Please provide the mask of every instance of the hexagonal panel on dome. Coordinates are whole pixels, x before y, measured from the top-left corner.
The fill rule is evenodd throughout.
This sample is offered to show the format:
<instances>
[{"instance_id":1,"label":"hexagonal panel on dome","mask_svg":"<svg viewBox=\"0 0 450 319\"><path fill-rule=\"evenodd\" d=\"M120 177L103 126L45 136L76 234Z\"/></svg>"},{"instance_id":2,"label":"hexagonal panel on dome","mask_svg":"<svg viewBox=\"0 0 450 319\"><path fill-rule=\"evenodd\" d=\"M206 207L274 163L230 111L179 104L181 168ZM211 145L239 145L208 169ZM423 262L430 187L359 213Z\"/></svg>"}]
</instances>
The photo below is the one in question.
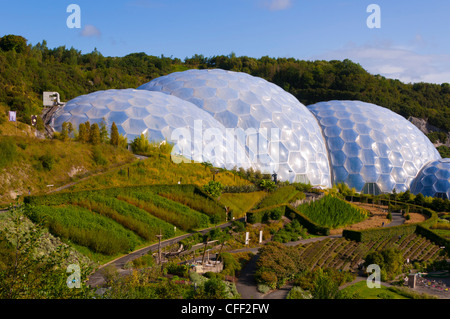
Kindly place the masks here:
<instances>
[{"instance_id":1,"label":"hexagonal panel on dome","mask_svg":"<svg viewBox=\"0 0 450 319\"><path fill-rule=\"evenodd\" d=\"M257 134L267 137L268 131L261 131L262 128L277 129L281 132L287 130L293 132L288 134L278 133L278 138L271 140L267 143L280 142L278 147L266 147L261 151L245 145L249 157L257 161L256 154L269 156L275 166L286 168L289 173L283 172L278 175L293 182L298 174L306 172L307 180L320 180L321 186L331 187L331 175L327 156L312 156L308 155L313 148L317 154L327 154L325 142L316 118L293 96L276 85L265 80L245 73L213 69L206 70L189 70L181 72L177 72L157 78L139 87L140 90L158 91L179 97L196 105L206 111L227 128L247 130L248 129L257 130ZM170 85L174 82L182 82L184 87L193 88L193 94L180 94L179 85ZM290 152L296 152L296 156L301 156L302 160L297 161L292 165L287 162ZM309 147L299 147L299 140L304 145L309 143ZM270 153L274 149L278 149L280 153ZM298 167L300 162L306 167ZM216 93L212 95L214 89Z\"/></svg>"},{"instance_id":2,"label":"hexagonal panel on dome","mask_svg":"<svg viewBox=\"0 0 450 319\"><path fill-rule=\"evenodd\" d=\"M440 159L439 153L426 136L411 123L399 115L387 109L377 105L359 101L331 101L317 103L307 107L316 117L321 127L328 149L334 178L333 183L343 182L361 192L364 184L376 182L382 192L392 192L393 188L408 189L421 167L430 161ZM358 171L363 182L355 176ZM347 169L348 175L343 173L343 168Z\"/></svg>"},{"instance_id":3,"label":"hexagonal panel on dome","mask_svg":"<svg viewBox=\"0 0 450 319\"><path fill-rule=\"evenodd\" d=\"M147 133L150 140L159 141L166 139L176 145L173 149L189 158L200 146L205 148L206 140L195 141L195 120L200 122L200 130L213 129L217 130L225 135L225 127L216 120L212 116L195 105L177 97L160 92L130 89L113 90L99 91L78 97L68 102L54 114L54 129L60 132L63 122L71 122L74 128L78 128L79 124L88 121L92 123L104 121L109 132L113 121L117 125L119 133L131 141L142 133ZM217 166L231 168L235 165L237 157L234 152L241 146L235 141L236 147L227 154L234 162L228 163L222 158L214 158L202 157L206 154L194 154L199 161L208 161ZM245 157L240 159L239 164L246 168L250 167L248 161ZM184 145L183 150L176 147L178 145Z\"/></svg>"},{"instance_id":4,"label":"hexagonal panel on dome","mask_svg":"<svg viewBox=\"0 0 450 319\"><path fill-rule=\"evenodd\" d=\"M450 200L450 158L445 158L433 161L426 164L421 170L417 176L414 180L411 187L411 192L416 195L421 193L425 196L435 196L445 194L446 198Z\"/></svg>"}]
</instances>

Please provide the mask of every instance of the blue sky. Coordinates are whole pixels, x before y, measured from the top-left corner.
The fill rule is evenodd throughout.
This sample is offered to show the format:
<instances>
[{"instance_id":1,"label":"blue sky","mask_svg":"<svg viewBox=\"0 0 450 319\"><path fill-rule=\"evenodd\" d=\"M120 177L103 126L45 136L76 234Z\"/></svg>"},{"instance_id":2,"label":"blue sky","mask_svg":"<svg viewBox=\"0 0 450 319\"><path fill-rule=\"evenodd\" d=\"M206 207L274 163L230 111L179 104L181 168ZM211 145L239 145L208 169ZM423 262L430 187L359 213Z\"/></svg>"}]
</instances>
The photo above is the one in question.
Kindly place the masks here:
<instances>
[{"instance_id":1,"label":"blue sky","mask_svg":"<svg viewBox=\"0 0 450 319\"><path fill-rule=\"evenodd\" d=\"M45 39L50 48L60 46L73 47L86 53L96 48L105 56L122 56L135 52L184 58L198 53L208 57L216 55L227 55L233 52L238 56L248 56L258 58L262 56L285 57L308 60L350 59L360 64L371 73L399 79L405 82L428 82L437 83L450 82L450 0L411 1L395 0L341 0L226 0L125 0L121 1L87 0L17 0L0 3L0 36L7 34L23 35L33 45ZM377 4L381 10L381 28L368 28L366 21L370 14L366 11L368 4ZM72 2L81 8L81 28L68 28L66 22L71 13L65 11Z\"/></svg>"}]
</instances>

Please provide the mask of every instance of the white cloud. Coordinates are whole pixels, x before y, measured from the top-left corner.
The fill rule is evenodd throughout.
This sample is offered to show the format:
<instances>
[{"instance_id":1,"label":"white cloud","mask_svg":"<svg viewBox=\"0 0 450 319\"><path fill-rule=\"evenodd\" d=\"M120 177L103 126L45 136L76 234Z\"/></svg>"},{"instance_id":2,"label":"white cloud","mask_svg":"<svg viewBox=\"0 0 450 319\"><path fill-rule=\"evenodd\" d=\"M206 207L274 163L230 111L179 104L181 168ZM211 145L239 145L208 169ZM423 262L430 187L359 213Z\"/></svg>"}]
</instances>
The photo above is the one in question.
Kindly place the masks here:
<instances>
[{"instance_id":1,"label":"white cloud","mask_svg":"<svg viewBox=\"0 0 450 319\"><path fill-rule=\"evenodd\" d=\"M414 48L408 47L393 46L388 42L377 45L373 44L359 45L349 44L338 50L332 51L322 55L313 58L328 60L336 59L338 60L349 59L359 64L372 74L379 74L387 78L398 79L405 83L425 82L441 84L445 82L450 83L450 54L423 54L416 52Z\"/></svg>"},{"instance_id":2,"label":"white cloud","mask_svg":"<svg viewBox=\"0 0 450 319\"><path fill-rule=\"evenodd\" d=\"M84 37L100 37L101 35L101 33L99 29L92 25L85 25L83 29L81 30L80 35Z\"/></svg>"},{"instance_id":3,"label":"white cloud","mask_svg":"<svg viewBox=\"0 0 450 319\"><path fill-rule=\"evenodd\" d=\"M267 0L263 2L263 6L267 8L271 11L277 11L284 10L288 8L292 5L292 1L290 0Z\"/></svg>"}]
</instances>

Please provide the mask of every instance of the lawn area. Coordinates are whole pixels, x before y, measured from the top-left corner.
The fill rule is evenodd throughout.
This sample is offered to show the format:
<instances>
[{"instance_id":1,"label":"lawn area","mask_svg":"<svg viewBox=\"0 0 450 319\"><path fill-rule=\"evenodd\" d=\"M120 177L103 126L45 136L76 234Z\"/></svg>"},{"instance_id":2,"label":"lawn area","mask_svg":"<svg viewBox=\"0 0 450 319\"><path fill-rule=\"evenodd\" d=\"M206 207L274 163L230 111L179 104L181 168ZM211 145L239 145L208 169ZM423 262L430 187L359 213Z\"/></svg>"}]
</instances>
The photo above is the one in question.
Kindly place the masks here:
<instances>
[{"instance_id":1,"label":"lawn area","mask_svg":"<svg viewBox=\"0 0 450 319\"><path fill-rule=\"evenodd\" d=\"M368 288L366 281L361 281L347 287L342 290L351 294L358 293L358 299L410 299L406 297L392 291L388 288L382 285L380 288Z\"/></svg>"},{"instance_id":2,"label":"lawn area","mask_svg":"<svg viewBox=\"0 0 450 319\"><path fill-rule=\"evenodd\" d=\"M239 218L243 217L245 213L251 209L261 201L267 194L266 192L262 191L246 193L225 193L220 196L219 201L224 205L230 208L233 212L235 218Z\"/></svg>"}]
</instances>

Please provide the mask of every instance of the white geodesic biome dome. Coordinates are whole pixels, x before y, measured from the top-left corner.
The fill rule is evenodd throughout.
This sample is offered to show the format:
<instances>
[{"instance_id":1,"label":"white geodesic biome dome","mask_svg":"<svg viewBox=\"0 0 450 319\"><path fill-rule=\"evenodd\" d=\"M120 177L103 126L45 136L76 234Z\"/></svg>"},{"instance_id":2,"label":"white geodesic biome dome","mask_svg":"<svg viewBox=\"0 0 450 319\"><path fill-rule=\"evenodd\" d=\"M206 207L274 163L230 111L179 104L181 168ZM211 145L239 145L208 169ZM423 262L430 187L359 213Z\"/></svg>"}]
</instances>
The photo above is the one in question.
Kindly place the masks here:
<instances>
[{"instance_id":1,"label":"white geodesic biome dome","mask_svg":"<svg viewBox=\"0 0 450 319\"><path fill-rule=\"evenodd\" d=\"M225 127L247 132L255 130L256 134L246 136L243 142L249 159L260 171L268 173L276 172L281 180L297 181L331 187L330 168L324 139L316 119L307 108L293 96L276 85L265 80L245 73L213 69L206 70L190 70L182 72L177 72L157 78L139 87L138 89L162 92L173 95L192 103L210 114Z\"/></svg>"},{"instance_id":2,"label":"white geodesic biome dome","mask_svg":"<svg viewBox=\"0 0 450 319\"><path fill-rule=\"evenodd\" d=\"M450 199L450 158L445 158L436 160L429 163L424 166L414 181L411 187L411 193L416 195L421 193L425 196L438 197L443 198Z\"/></svg>"},{"instance_id":3,"label":"white geodesic biome dome","mask_svg":"<svg viewBox=\"0 0 450 319\"><path fill-rule=\"evenodd\" d=\"M147 134L150 141L162 141L166 139L176 145L178 154L202 162L209 162L218 167L232 168L226 162L225 156L236 158L233 150L225 149L222 144L208 152L204 151L208 140L195 139L196 135L208 129L224 134L225 128L210 115L191 103L170 95L159 92L131 89L98 91L77 97L67 102L65 106L58 110L54 116L54 129L60 132L63 122L71 122L74 128L78 128L79 124L88 121L92 124L104 122L109 132L113 121L117 125L119 133L131 141L142 133ZM244 167L250 167L245 157L237 164Z\"/></svg>"},{"instance_id":4,"label":"white geodesic biome dome","mask_svg":"<svg viewBox=\"0 0 450 319\"><path fill-rule=\"evenodd\" d=\"M317 103L307 107L318 119L325 137L332 167L333 183L343 182L359 191L370 192L391 192L395 189L398 193L409 189L412 182L422 167L430 161L437 160L441 158L437 150L429 140L418 128L401 116L387 109L377 105L358 101L331 101Z\"/></svg>"}]
</instances>

